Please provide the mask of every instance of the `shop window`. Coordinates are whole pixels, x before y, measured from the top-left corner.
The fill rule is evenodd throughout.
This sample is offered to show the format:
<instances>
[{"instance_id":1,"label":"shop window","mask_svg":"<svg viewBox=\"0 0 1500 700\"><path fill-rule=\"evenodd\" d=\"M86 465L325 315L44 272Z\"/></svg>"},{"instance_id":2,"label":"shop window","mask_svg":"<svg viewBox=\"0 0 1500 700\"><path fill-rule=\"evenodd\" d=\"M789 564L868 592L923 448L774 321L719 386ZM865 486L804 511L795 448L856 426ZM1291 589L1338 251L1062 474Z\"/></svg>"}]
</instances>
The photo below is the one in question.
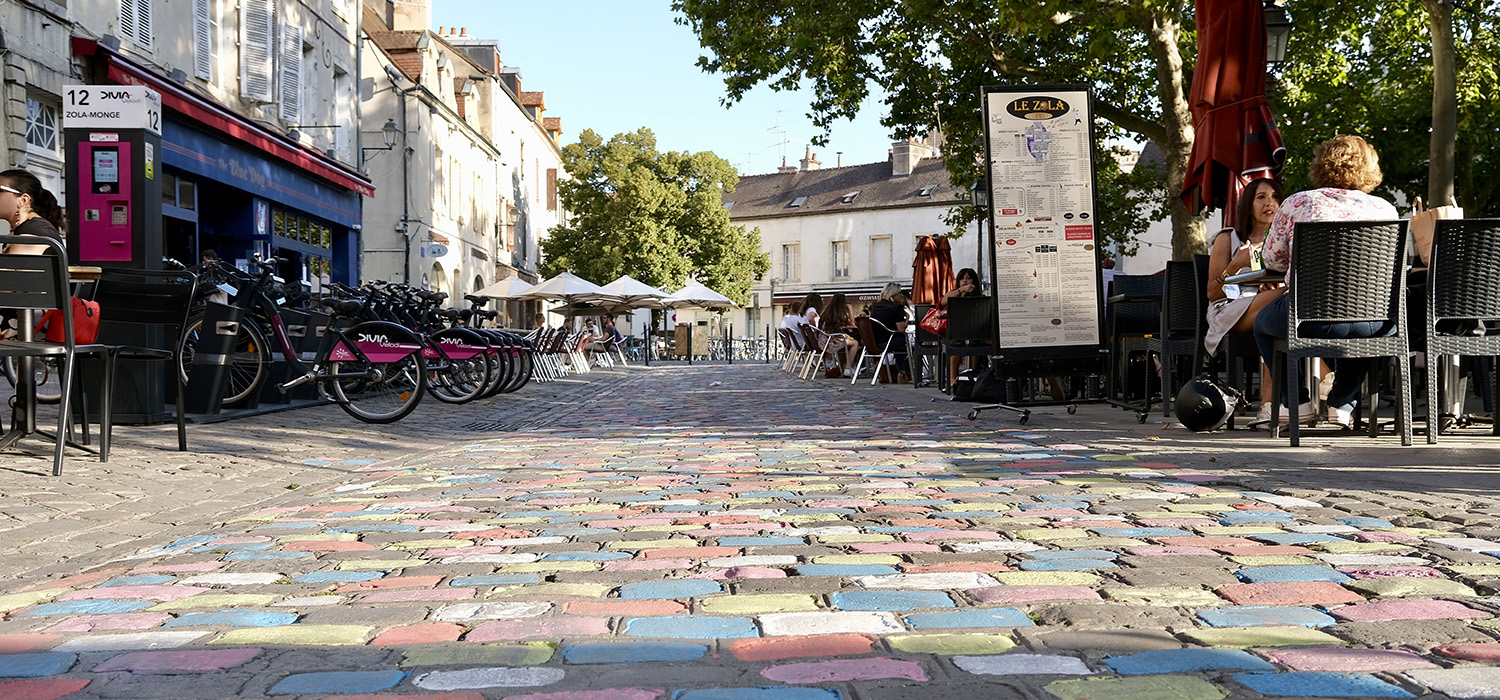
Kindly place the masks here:
<instances>
[{"instance_id":1,"label":"shop window","mask_svg":"<svg viewBox=\"0 0 1500 700\"><path fill-rule=\"evenodd\" d=\"M182 178L177 179L177 206L183 209L190 210L196 210L196 183L192 180Z\"/></svg>"},{"instance_id":2,"label":"shop window","mask_svg":"<svg viewBox=\"0 0 1500 700\"><path fill-rule=\"evenodd\" d=\"M168 207L177 207L177 194L176 187L177 179L172 173L163 173L161 177L162 183L162 205Z\"/></svg>"},{"instance_id":3,"label":"shop window","mask_svg":"<svg viewBox=\"0 0 1500 700\"><path fill-rule=\"evenodd\" d=\"M836 279L845 279L849 277L850 271L850 241L833 241L831 255L832 263L831 278Z\"/></svg>"},{"instance_id":4,"label":"shop window","mask_svg":"<svg viewBox=\"0 0 1500 700\"><path fill-rule=\"evenodd\" d=\"M26 125L25 136L28 145L55 154L58 150L58 116L57 108L39 100L27 97Z\"/></svg>"}]
</instances>

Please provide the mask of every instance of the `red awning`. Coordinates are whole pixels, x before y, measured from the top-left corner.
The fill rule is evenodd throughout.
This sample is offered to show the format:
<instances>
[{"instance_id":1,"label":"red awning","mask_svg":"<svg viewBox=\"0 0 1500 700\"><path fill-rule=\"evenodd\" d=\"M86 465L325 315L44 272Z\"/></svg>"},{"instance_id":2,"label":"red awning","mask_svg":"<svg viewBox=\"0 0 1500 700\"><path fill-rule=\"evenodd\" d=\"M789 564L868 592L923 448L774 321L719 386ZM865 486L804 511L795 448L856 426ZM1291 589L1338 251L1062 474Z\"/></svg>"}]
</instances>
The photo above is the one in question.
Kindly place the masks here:
<instances>
[{"instance_id":1,"label":"red awning","mask_svg":"<svg viewBox=\"0 0 1500 700\"><path fill-rule=\"evenodd\" d=\"M102 56L107 63L107 78L115 83L146 86L160 93L164 107L222 134L229 139L260 150L273 157L334 185L354 191L366 196L374 196L375 189L371 181L338 161L288 138L176 84L142 64L92 39L72 37L72 47L74 56Z\"/></svg>"}]
</instances>

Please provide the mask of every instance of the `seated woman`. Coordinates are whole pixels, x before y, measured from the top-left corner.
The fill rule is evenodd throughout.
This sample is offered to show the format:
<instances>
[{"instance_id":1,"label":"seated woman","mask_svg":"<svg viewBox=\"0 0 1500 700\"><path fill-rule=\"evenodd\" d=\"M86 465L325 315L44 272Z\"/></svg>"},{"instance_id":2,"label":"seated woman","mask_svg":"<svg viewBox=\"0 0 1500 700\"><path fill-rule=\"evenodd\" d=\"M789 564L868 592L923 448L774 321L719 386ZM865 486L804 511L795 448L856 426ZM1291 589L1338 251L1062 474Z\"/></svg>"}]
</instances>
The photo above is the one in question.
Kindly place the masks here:
<instances>
[{"instance_id":1,"label":"seated woman","mask_svg":"<svg viewBox=\"0 0 1500 700\"><path fill-rule=\"evenodd\" d=\"M8 222L10 236L41 236L64 242L68 225L66 214L53 193L45 189L35 175L24 169L14 169L0 172L0 218ZM0 311L0 340L13 338L20 335L19 315ZM46 253L48 248L44 245L9 244L0 250L0 254L39 255Z\"/></svg>"},{"instance_id":2,"label":"seated woman","mask_svg":"<svg viewBox=\"0 0 1500 700\"><path fill-rule=\"evenodd\" d=\"M843 293L836 293L831 297L826 310L820 318L820 329L829 334L844 334L845 347L838 351L840 362L839 367L828 370L829 377L850 375L859 348L858 333L854 325L852 312Z\"/></svg>"},{"instance_id":3,"label":"seated woman","mask_svg":"<svg viewBox=\"0 0 1500 700\"><path fill-rule=\"evenodd\" d=\"M803 324L818 327L819 323L820 310L823 306L823 301L820 295L816 291L806 295L802 301L802 320Z\"/></svg>"},{"instance_id":4,"label":"seated woman","mask_svg":"<svg viewBox=\"0 0 1500 700\"><path fill-rule=\"evenodd\" d=\"M894 282L885 284L879 299L869 309L869 317L875 322L873 330L877 345L884 348L889 340L889 350L895 357L897 376L896 381L903 382L907 379L901 376L908 374L906 332L908 324L907 299L900 285Z\"/></svg>"},{"instance_id":5,"label":"seated woman","mask_svg":"<svg viewBox=\"0 0 1500 700\"><path fill-rule=\"evenodd\" d=\"M1227 333L1253 333L1255 319L1260 310L1280 296L1281 292L1268 286L1259 290L1226 288L1224 278L1252 266L1252 259L1261 256L1265 236L1281 204L1281 188L1271 179L1256 179L1244 188L1236 208L1235 227L1222 229L1211 240L1207 294L1210 304L1206 313L1208 328L1203 344L1210 355L1215 355ZM1270 422L1272 374L1263 363L1261 374L1261 405L1255 421L1249 427L1258 428Z\"/></svg>"},{"instance_id":6,"label":"seated woman","mask_svg":"<svg viewBox=\"0 0 1500 700\"><path fill-rule=\"evenodd\" d=\"M983 295L979 274L973 268L963 268L956 274L956 285L954 289L948 291L939 301L939 306L946 308L948 299L956 297L974 297ZM965 356L949 355L949 372L948 377L951 391L951 385L955 383L961 366L965 360Z\"/></svg>"},{"instance_id":7,"label":"seated woman","mask_svg":"<svg viewBox=\"0 0 1500 700\"><path fill-rule=\"evenodd\" d=\"M1264 259L1267 269L1286 271L1290 266L1295 223L1323 221L1377 221L1398 219L1399 215L1392 203L1369 194L1382 181L1377 152L1358 136L1340 135L1323 142L1314 149L1309 178L1316 189L1291 195L1281 206L1266 236ZM1369 368L1368 361L1358 359L1344 364L1332 359L1327 361L1334 370L1335 377L1327 397L1327 420L1346 429L1352 427L1352 410ZM1277 298L1261 310L1254 323L1254 333L1264 362L1271 366L1275 339L1286 337L1289 299L1282 290ZM1366 321L1305 324L1302 333L1329 338L1376 337L1393 333L1395 329ZM1316 419L1316 411L1304 386L1299 388L1301 404L1298 409L1298 419L1303 422ZM1287 396L1281 396L1283 406L1287 406Z\"/></svg>"}]
</instances>

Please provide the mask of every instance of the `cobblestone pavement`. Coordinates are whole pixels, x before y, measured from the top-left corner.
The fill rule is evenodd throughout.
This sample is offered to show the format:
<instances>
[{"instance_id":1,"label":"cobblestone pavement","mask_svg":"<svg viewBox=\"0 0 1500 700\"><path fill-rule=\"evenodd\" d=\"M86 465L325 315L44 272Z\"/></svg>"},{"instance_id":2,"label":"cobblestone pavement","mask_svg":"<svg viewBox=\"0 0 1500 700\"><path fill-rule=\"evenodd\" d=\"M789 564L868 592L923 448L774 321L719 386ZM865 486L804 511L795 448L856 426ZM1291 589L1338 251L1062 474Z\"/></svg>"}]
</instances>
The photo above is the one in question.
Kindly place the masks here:
<instances>
[{"instance_id":1,"label":"cobblestone pavement","mask_svg":"<svg viewBox=\"0 0 1500 700\"><path fill-rule=\"evenodd\" d=\"M266 504L248 501L180 536L150 535L92 566L81 555L62 570L24 576L0 592L0 698L438 697L543 700L872 700L913 697L959 698L1488 697L1500 695L1499 532L1493 498L1472 496L1438 514L1415 495L1288 484L1222 461L1169 462L1060 439L1061 430L961 420L947 407L893 404L894 393L791 379L763 366L629 371L583 386L555 409L502 417L453 414L402 429L445 437L437 449L363 458L327 454L343 471Z\"/></svg>"}]
</instances>

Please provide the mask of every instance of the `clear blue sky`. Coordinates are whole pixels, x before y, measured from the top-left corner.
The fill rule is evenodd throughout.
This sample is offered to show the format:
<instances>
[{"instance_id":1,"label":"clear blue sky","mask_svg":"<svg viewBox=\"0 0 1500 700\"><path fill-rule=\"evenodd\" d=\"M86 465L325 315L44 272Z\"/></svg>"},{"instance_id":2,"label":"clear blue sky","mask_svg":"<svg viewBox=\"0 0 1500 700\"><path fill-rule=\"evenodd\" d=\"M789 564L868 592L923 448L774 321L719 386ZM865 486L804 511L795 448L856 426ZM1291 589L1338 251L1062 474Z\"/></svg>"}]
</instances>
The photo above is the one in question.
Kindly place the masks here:
<instances>
[{"instance_id":1,"label":"clear blue sky","mask_svg":"<svg viewBox=\"0 0 1500 700\"><path fill-rule=\"evenodd\" d=\"M581 131L590 128L606 137L647 126L654 132L661 150L712 151L734 164L743 175L775 171L784 153L794 166L813 137L822 133L806 116L812 92L776 92L761 86L728 110L719 103L725 92L721 77L702 72L694 63L703 52L690 28L675 24L669 0L432 0L432 27L466 27L470 36L499 40L503 63L521 69L523 90L546 92L546 115L562 118L563 144L574 142ZM891 142L887 131L879 122L886 109L878 97L867 102L856 120L836 122L827 146L813 149L827 168L835 165L841 150L844 165L885 160Z\"/></svg>"}]
</instances>

